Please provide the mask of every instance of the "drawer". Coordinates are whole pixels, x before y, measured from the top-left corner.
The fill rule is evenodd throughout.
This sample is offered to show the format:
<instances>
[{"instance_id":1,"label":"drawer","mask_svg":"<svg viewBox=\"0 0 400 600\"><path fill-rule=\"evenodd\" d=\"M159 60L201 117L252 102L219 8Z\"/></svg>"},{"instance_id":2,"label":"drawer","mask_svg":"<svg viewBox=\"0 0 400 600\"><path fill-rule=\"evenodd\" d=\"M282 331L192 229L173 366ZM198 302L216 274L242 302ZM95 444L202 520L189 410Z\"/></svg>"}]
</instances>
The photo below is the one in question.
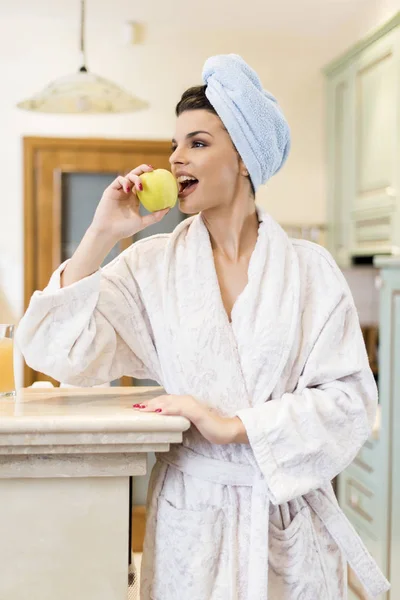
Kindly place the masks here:
<instances>
[{"instance_id":1,"label":"drawer","mask_svg":"<svg viewBox=\"0 0 400 600\"><path fill-rule=\"evenodd\" d=\"M370 531L374 530L376 515L375 505L376 503L374 492L354 478L346 474L344 481L344 497L346 509L351 511L364 526Z\"/></svg>"},{"instance_id":2,"label":"drawer","mask_svg":"<svg viewBox=\"0 0 400 600\"><path fill-rule=\"evenodd\" d=\"M371 439L369 439L361 449L355 458L352 464L358 467L365 474L372 477L375 473L379 466L379 459L378 442Z\"/></svg>"},{"instance_id":3,"label":"drawer","mask_svg":"<svg viewBox=\"0 0 400 600\"><path fill-rule=\"evenodd\" d=\"M368 201L358 205L356 209L351 212L351 246L350 251L351 255L358 256L376 254L384 254L392 252L395 220L395 206L394 197L383 194L373 195L368 197Z\"/></svg>"},{"instance_id":4,"label":"drawer","mask_svg":"<svg viewBox=\"0 0 400 600\"><path fill-rule=\"evenodd\" d=\"M386 486L382 484L379 480L376 472L375 481L368 482L366 477L363 479L359 476L361 471L352 464L339 476L338 487L338 498L340 506L354 526L361 529L373 540L378 540L386 543L388 531L387 524L387 505Z\"/></svg>"}]
</instances>

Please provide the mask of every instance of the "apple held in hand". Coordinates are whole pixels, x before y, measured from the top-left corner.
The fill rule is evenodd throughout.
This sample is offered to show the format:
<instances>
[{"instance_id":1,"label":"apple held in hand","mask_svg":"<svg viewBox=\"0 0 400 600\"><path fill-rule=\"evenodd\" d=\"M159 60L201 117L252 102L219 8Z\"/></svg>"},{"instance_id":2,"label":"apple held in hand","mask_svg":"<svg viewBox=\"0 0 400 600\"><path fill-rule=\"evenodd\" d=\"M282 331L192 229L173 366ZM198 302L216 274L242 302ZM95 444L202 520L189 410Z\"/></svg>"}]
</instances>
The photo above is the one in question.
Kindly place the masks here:
<instances>
[{"instance_id":1,"label":"apple held in hand","mask_svg":"<svg viewBox=\"0 0 400 600\"><path fill-rule=\"evenodd\" d=\"M137 196L142 205L150 212L158 211L167 208L171 208L176 204L178 195L178 185L176 180L172 173L164 169L157 169L153 171L144 173L140 177L143 186L143 190L137 192Z\"/></svg>"}]
</instances>

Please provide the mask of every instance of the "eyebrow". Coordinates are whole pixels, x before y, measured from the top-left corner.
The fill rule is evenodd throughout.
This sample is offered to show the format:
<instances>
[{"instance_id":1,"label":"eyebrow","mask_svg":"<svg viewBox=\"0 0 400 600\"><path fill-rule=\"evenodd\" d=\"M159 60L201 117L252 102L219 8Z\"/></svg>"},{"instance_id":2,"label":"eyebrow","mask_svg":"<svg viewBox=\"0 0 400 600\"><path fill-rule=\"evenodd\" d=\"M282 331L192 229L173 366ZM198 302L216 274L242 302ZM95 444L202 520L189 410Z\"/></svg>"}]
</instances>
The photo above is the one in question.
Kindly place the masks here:
<instances>
[{"instance_id":1,"label":"eyebrow","mask_svg":"<svg viewBox=\"0 0 400 600\"><path fill-rule=\"evenodd\" d=\"M194 137L199 134L204 134L214 137L212 134L206 131L200 130L189 133L185 136L187 140ZM176 144L176 140L174 139L172 139L172 143L175 144Z\"/></svg>"}]
</instances>

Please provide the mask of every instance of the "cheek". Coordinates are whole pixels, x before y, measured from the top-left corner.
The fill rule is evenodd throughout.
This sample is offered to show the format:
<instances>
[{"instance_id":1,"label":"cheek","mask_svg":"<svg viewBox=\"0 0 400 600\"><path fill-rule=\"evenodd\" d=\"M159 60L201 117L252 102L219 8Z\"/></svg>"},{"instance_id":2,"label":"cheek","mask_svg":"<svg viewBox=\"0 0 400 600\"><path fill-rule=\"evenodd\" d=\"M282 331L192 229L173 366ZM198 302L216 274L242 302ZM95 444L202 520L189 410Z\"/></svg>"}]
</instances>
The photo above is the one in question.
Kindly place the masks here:
<instances>
[{"instance_id":1,"label":"cheek","mask_svg":"<svg viewBox=\"0 0 400 600\"><path fill-rule=\"evenodd\" d=\"M237 161L227 159L226 155L222 157L219 153L212 161L208 161L208 164L203 166L204 179L208 186L213 187L223 185L226 189L226 186L234 186L239 170Z\"/></svg>"},{"instance_id":2,"label":"cheek","mask_svg":"<svg viewBox=\"0 0 400 600\"><path fill-rule=\"evenodd\" d=\"M223 187L224 190L227 191L235 187L237 178L238 170L236 166L225 162L220 165L217 173L215 179L216 185Z\"/></svg>"}]
</instances>

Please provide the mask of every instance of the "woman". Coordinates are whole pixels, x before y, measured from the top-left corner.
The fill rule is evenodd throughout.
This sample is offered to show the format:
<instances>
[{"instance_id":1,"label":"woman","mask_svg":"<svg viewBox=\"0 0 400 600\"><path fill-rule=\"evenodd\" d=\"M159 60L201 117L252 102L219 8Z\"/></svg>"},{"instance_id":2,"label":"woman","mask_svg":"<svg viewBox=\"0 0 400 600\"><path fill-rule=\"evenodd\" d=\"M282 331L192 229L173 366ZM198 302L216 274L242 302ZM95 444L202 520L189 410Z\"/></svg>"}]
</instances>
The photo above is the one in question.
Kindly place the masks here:
<instances>
[{"instance_id":1,"label":"woman","mask_svg":"<svg viewBox=\"0 0 400 600\"><path fill-rule=\"evenodd\" d=\"M268 215L254 205L254 192L284 164L290 144L289 128L274 98L262 89L259 79L239 56L230 55L209 58L202 73L205 85L186 91L177 107L177 124L170 163L180 184L179 207L189 216L172 234L152 236L133 245L103 270L99 266L114 244L162 218L166 211L140 218L135 191L141 189L140 175L153 167L143 165L113 182L103 195L92 223L73 257L54 274L46 290L35 293L19 327L18 340L29 365L62 381L91 386L127 375L157 380L168 393L134 409L187 416L193 424L181 444L159 457L151 478L141 592L141 600L338 600L346 598L346 560L350 563L372 596L387 589L387 583L336 503L330 481L352 461L369 435L376 411L376 388L369 366L354 304L344 279L327 251L311 243L291 240Z\"/></svg>"}]
</instances>

